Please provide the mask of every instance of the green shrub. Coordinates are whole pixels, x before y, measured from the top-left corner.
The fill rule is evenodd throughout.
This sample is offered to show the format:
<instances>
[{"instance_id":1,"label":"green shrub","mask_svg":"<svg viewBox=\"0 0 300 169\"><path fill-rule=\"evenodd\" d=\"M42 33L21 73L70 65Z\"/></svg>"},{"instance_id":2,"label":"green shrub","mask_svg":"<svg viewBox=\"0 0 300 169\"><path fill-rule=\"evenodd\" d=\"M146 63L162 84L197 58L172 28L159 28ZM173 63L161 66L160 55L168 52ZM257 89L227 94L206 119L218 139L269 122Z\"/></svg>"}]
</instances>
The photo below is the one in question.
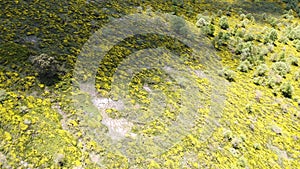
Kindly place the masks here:
<instances>
[{"instance_id":1,"label":"green shrub","mask_svg":"<svg viewBox=\"0 0 300 169\"><path fill-rule=\"evenodd\" d=\"M1 89L0 90L0 103L1 103L5 100L7 99L7 94L5 90Z\"/></svg>"},{"instance_id":2,"label":"green shrub","mask_svg":"<svg viewBox=\"0 0 300 169\"><path fill-rule=\"evenodd\" d=\"M273 88L271 89L276 89L274 88L282 83L282 77L280 75L274 74L276 75L272 74L274 75L270 75L267 80L267 83L268 87Z\"/></svg>"},{"instance_id":3,"label":"green shrub","mask_svg":"<svg viewBox=\"0 0 300 169\"><path fill-rule=\"evenodd\" d=\"M300 40L300 26L292 27L294 26L290 26L288 27L287 27L285 31L285 35L291 40L296 40L296 39Z\"/></svg>"},{"instance_id":4,"label":"green shrub","mask_svg":"<svg viewBox=\"0 0 300 169\"><path fill-rule=\"evenodd\" d=\"M239 66L237 68L239 71L244 72L248 72L249 70L250 68L251 70L251 64L248 60L244 60L246 61L241 62Z\"/></svg>"},{"instance_id":5,"label":"green shrub","mask_svg":"<svg viewBox=\"0 0 300 169\"><path fill-rule=\"evenodd\" d=\"M257 65L259 63L260 55L261 51L259 47L255 46L253 42L242 42L244 43L238 43L235 49L235 53L241 55L241 58L240 58L242 61L247 60L253 65ZM262 57L261 59L263 59Z\"/></svg>"},{"instance_id":6,"label":"green shrub","mask_svg":"<svg viewBox=\"0 0 300 169\"><path fill-rule=\"evenodd\" d=\"M273 63L272 67L272 71L273 71L277 74L284 77L286 76L286 74L290 72L290 68L288 64L284 62L280 62L282 61Z\"/></svg>"},{"instance_id":7,"label":"green shrub","mask_svg":"<svg viewBox=\"0 0 300 169\"><path fill-rule=\"evenodd\" d=\"M203 33L206 35L213 37L214 35L215 29L214 25L210 24L203 26L202 29Z\"/></svg>"},{"instance_id":8,"label":"green shrub","mask_svg":"<svg viewBox=\"0 0 300 169\"><path fill-rule=\"evenodd\" d=\"M196 27L197 25L199 27L209 25L211 22L212 24L212 18L206 15L200 14L198 14L197 17Z\"/></svg>"},{"instance_id":9,"label":"green shrub","mask_svg":"<svg viewBox=\"0 0 300 169\"><path fill-rule=\"evenodd\" d=\"M222 16L219 21L219 24L222 29L228 29L229 27L228 20L226 16Z\"/></svg>"},{"instance_id":10,"label":"green shrub","mask_svg":"<svg viewBox=\"0 0 300 169\"><path fill-rule=\"evenodd\" d=\"M242 13L241 15L240 13L240 20L243 21L246 17L246 15Z\"/></svg>"},{"instance_id":11,"label":"green shrub","mask_svg":"<svg viewBox=\"0 0 300 169\"><path fill-rule=\"evenodd\" d=\"M171 28L178 33L182 35L187 36L189 34L189 30L186 24L186 20L185 22L184 18L180 17L172 17L171 20Z\"/></svg>"},{"instance_id":12,"label":"green shrub","mask_svg":"<svg viewBox=\"0 0 300 169\"><path fill-rule=\"evenodd\" d=\"M250 22L246 17L244 20L243 19L239 25L239 27L245 28L249 23Z\"/></svg>"},{"instance_id":13,"label":"green shrub","mask_svg":"<svg viewBox=\"0 0 300 169\"><path fill-rule=\"evenodd\" d=\"M247 104L245 108L247 113L249 113L249 114L254 112L253 108L251 107L254 105L250 104Z\"/></svg>"},{"instance_id":14,"label":"green shrub","mask_svg":"<svg viewBox=\"0 0 300 169\"><path fill-rule=\"evenodd\" d=\"M246 29L242 28L242 29L236 31L236 36L242 38L244 38L245 32L246 34Z\"/></svg>"},{"instance_id":15,"label":"green shrub","mask_svg":"<svg viewBox=\"0 0 300 169\"><path fill-rule=\"evenodd\" d=\"M259 77L254 77L253 79L253 83L257 85L264 85L266 80L264 77L258 76Z\"/></svg>"},{"instance_id":16,"label":"green shrub","mask_svg":"<svg viewBox=\"0 0 300 169\"><path fill-rule=\"evenodd\" d=\"M300 40L295 40L294 42L294 46L299 53L300 51Z\"/></svg>"},{"instance_id":17,"label":"green shrub","mask_svg":"<svg viewBox=\"0 0 300 169\"><path fill-rule=\"evenodd\" d=\"M271 43L267 43L266 46L269 52L274 52L274 45Z\"/></svg>"},{"instance_id":18,"label":"green shrub","mask_svg":"<svg viewBox=\"0 0 300 169\"><path fill-rule=\"evenodd\" d=\"M203 18L202 18L198 19L198 21L196 22L196 26L199 27L205 26L209 24L209 22Z\"/></svg>"},{"instance_id":19,"label":"green shrub","mask_svg":"<svg viewBox=\"0 0 300 169\"><path fill-rule=\"evenodd\" d=\"M265 43L274 43L278 38L277 31L274 29L273 29L269 31L265 37L264 40Z\"/></svg>"},{"instance_id":20,"label":"green shrub","mask_svg":"<svg viewBox=\"0 0 300 169\"><path fill-rule=\"evenodd\" d=\"M230 34L226 32L219 32L217 36L214 38L213 43L216 49L220 49L222 45L223 46L226 46L228 41L230 38Z\"/></svg>"},{"instance_id":21,"label":"green shrub","mask_svg":"<svg viewBox=\"0 0 300 169\"><path fill-rule=\"evenodd\" d=\"M262 64L258 66L255 71L254 74L255 78L257 76L265 76L267 74L268 70L269 70L267 65L266 64Z\"/></svg>"},{"instance_id":22,"label":"green shrub","mask_svg":"<svg viewBox=\"0 0 300 169\"><path fill-rule=\"evenodd\" d=\"M254 16L250 13L249 12L246 16L246 18L252 22L256 21L255 20Z\"/></svg>"},{"instance_id":23,"label":"green shrub","mask_svg":"<svg viewBox=\"0 0 300 169\"><path fill-rule=\"evenodd\" d=\"M280 90L284 96L288 98L292 98L292 94L294 90L293 86L288 82L285 82L287 83L283 83L280 87Z\"/></svg>"},{"instance_id":24,"label":"green shrub","mask_svg":"<svg viewBox=\"0 0 300 169\"><path fill-rule=\"evenodd\" d=\"M248 41L253 41L254 39L254 35L250 33L246 33L244 36L244 40L247 42Z\"/></svg>"},{"instance_id":25,"label":"green shrub","mask_svg":"<svg viewBox=\"0 0 300 169\"><path fill-rule=\"evenodd\" d=\"M265 13L262 14L262 18L265 22L268 18L268 15Z\"/></svg>"},{"instance_id":26,"label":"green shrub","mask_svg":"<svg viewBox=\"0 0 300 169\"><path fill-rule=\"evenodd\" d=\"M222 10L218 10L217 12L217 16L220 17L223 15L223 11Z\"/></svg>"},{"instance_id":27,"label":"green shrub","mask_svg":"<svg viewBox=\"0 0 300 169\"><path fill-rule=\"evenodd\" d=\"M287 36L284 35L280 37L279 42L284 44L288 44L289 40L287 37Z\"/></svg>"},{"instance_id":28,"label":"green shrub","mask_svg":"<svg viewBox=\"0 0 300 169\"><path fill-rule=\"evenodd\" d=\"M54 83L57 79L58 81L58 75L63 71L63 67L59 65L59 62L52 56L50 56L46 54L39 54L41 55L32 56L30 59L30 60L34 67L37 72L38 72L40 80L45 83L50 85Z\"/></svg>"},{"instance_id":29,"label":"green shrub","mask_svg":"<svg viewBox=\"0 0 300 169\"><path fill-rule=\"evenodd\" d=\"M235 72L229 69L225 68L220 71L219 72L219 76L223 77L227 80L231 82L234 81L235 76Z\"/></svg>"},{"instance_id":30,"label":"green shrub","mask_svg":"<svg viewBox=\"0 0 300 169\"><path fill-rule=\"evenodd\" d=\"M290 55L289 60L290 64L295 66L299 66L299 59L297 57L291 56Z\"/></svg>"},{"instance_id":31,"label":"green shrub","mask_svg":"<svg viewBox=\"0 0 300 169\"><path fill-rule=\"evenodd\" d=\"M286 61L285 57L286 59L286 53L283 51L281 52L278 54L279 53L275 53L270 57L270 61L275 62L280 62L278 61L285 62Z\"/></svg>"},{"instance_id":32,"label":"green shrub","mask_svg":"<svg viewBox=\"0 0 300 169\"><path fill-rule=\"evenodd\" d=\"M277 19L274 17L269 17L268 16L267 21L274 29L278 24L279 23L278 19Z\"/></svg>"},{"instance_id":33,"label":"green shrub","mask_svg":"<svg viewBox=\"0 0 300 169\"><path fill-rule=\"evenodd\" d=\"M172 0L172 4L176 6L183 7L184 5L184 1L182 0Z\"/></svg>"},{"instance_id":34,"label":"green shrub","mask_svg":"<svg viewBox=\"0 0 300 169\"><path fill-rule=\"evenodd\" d=\"M296 81L300 80L300 69L294 73L294 80Z\"/></svg>"},{"instance_id":35,"label":"green shrub","mask_svg":"<svg viewBox=\"0 0 300 169\"><path fill-rule=\"evenodd\" d=\"M261 45L261 43L258 47L257 45L258 51L258 58L259 60L264 62L265 60L265 56L269 55L267 54L273 51L273 46L268 44L264 45Z\"/></svg>"}]
</instances>

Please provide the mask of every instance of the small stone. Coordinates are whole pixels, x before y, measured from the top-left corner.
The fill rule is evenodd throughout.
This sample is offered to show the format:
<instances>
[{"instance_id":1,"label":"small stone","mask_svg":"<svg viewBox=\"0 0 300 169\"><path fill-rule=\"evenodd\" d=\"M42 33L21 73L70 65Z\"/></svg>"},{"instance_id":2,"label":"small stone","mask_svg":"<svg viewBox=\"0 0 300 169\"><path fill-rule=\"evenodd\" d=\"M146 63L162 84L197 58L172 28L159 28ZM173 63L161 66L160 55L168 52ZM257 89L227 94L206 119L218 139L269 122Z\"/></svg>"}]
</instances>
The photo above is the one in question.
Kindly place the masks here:
<instances>
[{"instance_id":1,"label":"small stone","mask_svg":"<svg viewBox=\"0 0 300 169\"><path fill-rule=\"evenodd\" d=\"M273 125L271 129L272 129L272 131L279 135L283 134L282 133L282 129L279 127L275 125Z\"/></svg>"},{"instance_id":2,"label":"small stone","mask_svg":"<svg viewBox=\"0 0 300 169\"><path fill-rule=\"evenodd\" d=\"M300 139L298 136L293 136L293 138L296 142L297 141Z\"/></svg>"},{"instance_id":3,"label":"small stone","mask_svg":"<svg viewBox=\"0 0 300 169\"><path fill-rule=\"evenodd\" d=\"M232 143L233 148L238 149L239 149L242 142L242 140L238 138L234 138L231 143Z\"/></svg>"},{"instance_id":4,"label":"small stone","mask_svg":"<svg viewBox=\"0 0 300 169\"><path fill-rule=\"evenodd\" d=\"M252 132L253 130L254 132L255 128L254 124L250 124L249 127Z\"/></svg>"},{"instance_id":5,"label":"small stone","mask_svg":"<svg viewBox=\"0 0 300 169\"><path fill-rule=\"evenodd\" d=\"M24 124L29 125L31 124L31 120L27 119L25 119L24 122Z\"/></svg>"},{"instance_id":6,"label":"small stone","mask_svg":"<svg viewBox=\"0 0 300 169\"><path fill-rule=\"evenodd\" d=\"M254 143L253 148L254 146L255 150L260 150L261 149L261 145L258 143Z\"/></svg>"}]
</instances>

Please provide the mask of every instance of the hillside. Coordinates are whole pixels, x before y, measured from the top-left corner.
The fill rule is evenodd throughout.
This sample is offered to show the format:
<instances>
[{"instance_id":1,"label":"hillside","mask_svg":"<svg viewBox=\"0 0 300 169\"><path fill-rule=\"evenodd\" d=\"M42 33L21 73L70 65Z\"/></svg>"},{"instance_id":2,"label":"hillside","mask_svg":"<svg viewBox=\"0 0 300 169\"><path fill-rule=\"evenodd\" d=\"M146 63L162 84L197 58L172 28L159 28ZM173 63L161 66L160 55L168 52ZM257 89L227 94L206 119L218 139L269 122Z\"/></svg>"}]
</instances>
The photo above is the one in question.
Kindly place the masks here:
<instances>
[{"instance_id":1,"label":"hillside","mask_svg":"<svg viewBox=\"0 0 300 169\"><path fill-rule=\"evenodd\" d=\"M256 0L225 1L205 0L145 0L141 1L131 0L122 1L82 0L61 1L57 0L16 0L8 1L0 0L0 94L0 168L171 168L299 168L300 164L300 1Z\"/></svg>"}]
</instances>

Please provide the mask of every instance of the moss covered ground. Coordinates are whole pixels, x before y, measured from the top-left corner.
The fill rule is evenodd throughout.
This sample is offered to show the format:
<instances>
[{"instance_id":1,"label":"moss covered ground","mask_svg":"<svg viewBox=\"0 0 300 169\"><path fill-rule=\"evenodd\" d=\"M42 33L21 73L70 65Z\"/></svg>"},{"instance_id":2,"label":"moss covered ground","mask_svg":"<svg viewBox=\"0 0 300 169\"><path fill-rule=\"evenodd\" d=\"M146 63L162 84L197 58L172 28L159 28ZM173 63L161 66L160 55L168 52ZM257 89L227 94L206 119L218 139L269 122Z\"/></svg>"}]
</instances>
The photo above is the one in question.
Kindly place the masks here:
<instances>
[{"instance_id":1,"label":"moss covered ground","mask_svg":"<svg viewBox=\"0 0 300 169\"><path fill-rule=\"evenodd\" d=\"M0 87L0 168L225 168L286 168L297 169L300 165L300 23L299 1L247 0L234 1L194 0L146 0L142 1L132 0L121 1L81 0L62 1L58 0L14 0L8 1L0 0ZM210 63L201 62L206 56L200 52L196 58L190 57L191 49L173 38L151 34L129 37L119 43L111 49L98 69L96 79L96 91L80 91L74 78L74 69L83 47L90 37L105 25L116 19L130 14L151 12L168 13L193 23L195 31L200 31L206 50L219 57L222 68L216 72L217 76L212 78ZM133 68L124 66L119 69L118 80L112 77L119 65L128 63L143 64L151 61L139 57L138 50L163 47L182 57L183 66L173 62L171 54L167 53L158 61L169 63L183 71L188 70L195 73L187 78L172 79L167 73L174 73L168 66L166 70L152 69L144 69L132 75L132 79L128 84L128 93L122 93L123 86L118 84L130 74L126 71ZM192 95L182 96L188 90L200 91ZM187 124L182 129L178 129L171 124ZM101 107L102 103L110 101L109 107ZM82 74L80 78L87 79L90 74ZM125 57L136 53L134 60ZM176 75L183 78L185 73L180 73ZM218 98L210 98L213 92ZM125 133L120 132L117 127L121 128ZM190 105L199 101L199 105ZM108 96L112 100L104 100ZM111 85L115 81L116 86Z\"/></svg>"}]
</instances>

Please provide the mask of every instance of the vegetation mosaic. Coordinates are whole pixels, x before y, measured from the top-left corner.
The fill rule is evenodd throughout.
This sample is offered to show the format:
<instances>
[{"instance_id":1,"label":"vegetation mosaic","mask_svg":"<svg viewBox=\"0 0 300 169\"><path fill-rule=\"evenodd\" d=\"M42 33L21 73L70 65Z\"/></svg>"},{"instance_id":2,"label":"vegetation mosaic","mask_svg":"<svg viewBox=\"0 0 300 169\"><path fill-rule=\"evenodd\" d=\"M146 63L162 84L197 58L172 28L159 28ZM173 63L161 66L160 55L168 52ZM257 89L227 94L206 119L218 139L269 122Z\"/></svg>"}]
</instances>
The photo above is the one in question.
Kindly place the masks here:
<instances>
[{"instance_id":1,"label":"vegetation mosaic","mask_svg":"<svg viewBox=\"0 0 300 169\"><path fill-rule=\"evenodd\" d=\"M227 1L201 0L160 0L128 0L124 1L80 0L61 1L57 0L14 0L8 1L0 0L0 90L0 168L192 168L299 168L300 164L300 8L300 2L296 0L253 0ZM125 39L111 49L97 73L94 96L111 96L114 108L106 108L104 112L99 112L92 101L100 101L79 90L74 90L73 70L83 46L93 33L114 19L133 13L148 13L152 11L175 15L193 23L202 34L203 40L211 46L210 50L219 57L223 68L217 72L217 77L223 81L222 86L227 86L224 95L224 102L207 98L216 87L210 81L209 77L202 77L200 72L194 74L190 80L203 95L186 98L180 96L187 86L182 86L180 82L169 77L166 72L155 69L146 69L135 73L129 85L129 101L135 110L129 109L122 112L117 108L122 105L118 94L110 92L111 88L112 74L123 58L142 49L162 46L182 57L186 67L195 72L200 69L207 73L209 66L190 56L190 49L175 39L168 37L151 34L139 35ZM189 115L191 111L197 112L198 116L189 133L185 133L183 138L162 153L150 139L173 130L168 126L182 115ZM132 123L117 121L128 126L122 128L127 131L123 142L114 141L109 135L117 131L109 127L114 120L128 118L137 120ZM209 116L210 106L221 105L213 110L221 114L214 123L214 128L208 131L210 136L204 139L201 134L208 123L205 119ZM195 109L184 109L179 111L182 102L198 98L203 104ZM135 149L137 142L133 141L136 134L144 135L144 149ZM148 110L150 105L166 104L153 108L162 114L157 115L155 111ZM178 23L175 27L186 34L190 33ZM122 143L131 146L130 152L124 150ZM164 94L164 99L154 94L156 90ZM86 105L79 108L75 106L77 101ZM169 143L158 140L162 147ZM171 133L170 137L176 137L179 133ZM122 77L126 77L126 71L121 72Z\"/></svg>"}]
</instances>

